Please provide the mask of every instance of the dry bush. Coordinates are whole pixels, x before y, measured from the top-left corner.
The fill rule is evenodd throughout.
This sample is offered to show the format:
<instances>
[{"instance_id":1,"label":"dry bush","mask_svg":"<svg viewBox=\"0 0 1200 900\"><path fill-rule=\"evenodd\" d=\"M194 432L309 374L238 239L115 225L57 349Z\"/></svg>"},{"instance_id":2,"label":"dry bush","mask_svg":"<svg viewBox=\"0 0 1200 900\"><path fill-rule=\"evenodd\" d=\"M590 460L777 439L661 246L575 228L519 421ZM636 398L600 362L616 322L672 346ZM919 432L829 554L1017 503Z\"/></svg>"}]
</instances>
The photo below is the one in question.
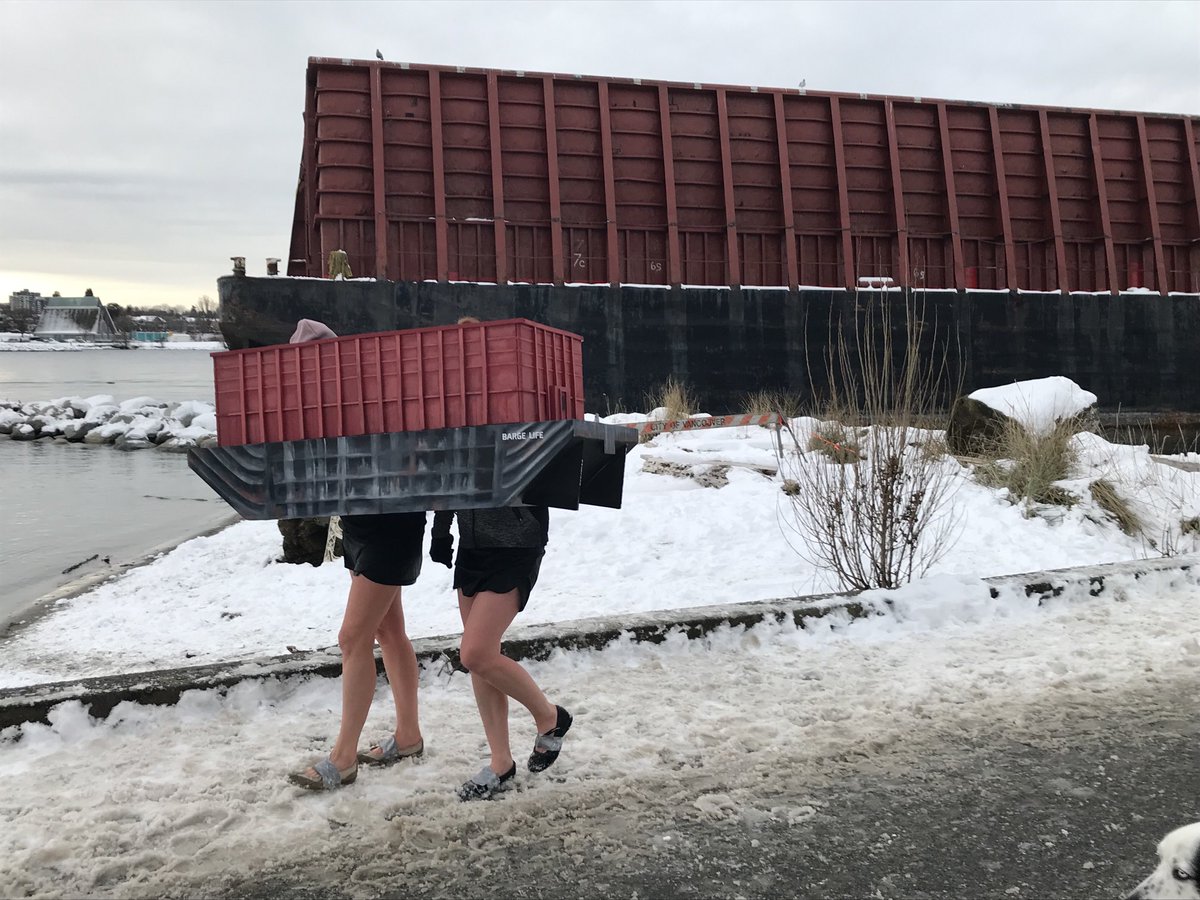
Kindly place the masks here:
<instances>
[{"instance_id":1,"label":"dry bush","mask_svg":"<svg viewBox=\"0 0 1200 900\"><path fill-rule=\"evenodd\" d=\"M1027 500L1037 503L1070 507L1077 502L1077 498L1054 483L1068 477L1078 460L1072 440L1079 428L1078 420L1068 419L1057 423L1046 433L1031 432L1014 420L1008 421L994 450L994 458L976 466L975 475L980 482L996 488L1007 488L1014 501Z\"/></svg>"},{"instance_id":2,"label":"dry bush","mask_svg":"<svg viewBox=\"0 0 1200 900\"><path fill-rule=\"evenodd\" d=\"M1184 519L1180 521L1180 531L1182 536L1195 535L1200 536L1200 517L1193 517L1189 519Z\"/></svg>"},{"instance_id":3,"label":"dry bush","mask_svg":"<svg viewBox=\"0 0 1200 900\"><path fill-rule=\"evenodd\" d=\"M647 399L652 408L665 408L667 419L673 421L687 418L694 412L697 405L695 397L684 383L671 376L657 391Z\"/></svg>"},{"instance_id":4,"label":"dry bush","mask_svg":"<svg viewBox=\"0 0 1200 900\"><path fill-rule=\"evenodd\" d=\"M932 412L944 390L947 359L931 358L920 351L924 307L909 291L898 297L866 292L859 296L852 321L831 323L826 359L827 408L818 418L854 425L868 423L860 438L854 438L855 456L841 459L829 453L829 443L843 446L844 431L823 434L818 453L802 446L793 434L793 447L781 454L780 471L797 489L788 495L785 524L802 539L794 549L811 564L832 569L844 589L894 588L922 575L953 546L960 518L952 500L958 482L944 460L922 452L916 442L922 434L917 423ZM897 298L905 304L905 327L893 328L891 302Z\"/></svg>"},{"instance_id":5,"label":"dry bush","mask_svg":"<svg viewBox=\"0 0 1200 900\"><path fill-rule=\"evenodd\" d=\"M746 395L743 405L746 413L750 415L761 415L778 414L787 419L794 419L802 413L803 403L799 396L785 391L771 390L762 390Z\"/></svg>"},{"instance_id":6,"label":"dry bush","mask_svg":"<svg viewBox=\"0 0 1200 900\"><path fill-rule=\"evenodd\" d=\"M1099 478L1089 484L1089 491L1094 501L1113 518L1124 533L1131 536L1140 534L1144 527L1141 519L1128 502L1117 491L1112 481L1104 478Z\"/></svg>"}]
</instances>

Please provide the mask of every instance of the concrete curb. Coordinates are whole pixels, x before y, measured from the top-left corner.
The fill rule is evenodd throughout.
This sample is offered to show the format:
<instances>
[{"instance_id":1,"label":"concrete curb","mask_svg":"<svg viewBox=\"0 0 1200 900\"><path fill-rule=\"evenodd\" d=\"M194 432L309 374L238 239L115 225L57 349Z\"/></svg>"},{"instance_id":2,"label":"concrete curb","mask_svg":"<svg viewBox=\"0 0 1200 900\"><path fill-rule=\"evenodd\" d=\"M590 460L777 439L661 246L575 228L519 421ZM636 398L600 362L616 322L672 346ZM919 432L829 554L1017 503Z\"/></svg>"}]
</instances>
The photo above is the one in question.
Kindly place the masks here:
<instances>
[{"instance_id":1,"label":"concrete curb","mask_svg":"<svg viewBox=\"0 0 1200 900\"><path fill-rule=\"evenodd\" d=\"M887 614L891 601L875 596L862 599L852 593L837 593L588 619L514 628L505 642L505 653L517 660L545 660L556 650L601 649L624 637L633 642L661 643L676 630L690 639L700 638L723 626L748 627L769 621L779 623L789 619L794 623L840 613L852 620ZM48 722L51 709L62 702L77 701L86 705L91 716L105 719L120 702L171 706L188 690L224 689L248 679L306 676L337 677L341 669L340 652L332 648L226 663L152 671L0 689L0 729L31 722ZM1007 592L1043 600L1061 595L1069 587L1086 585L1091 598L1110 593L1113 580L1136 579L1167 572L1188 572L1198 561L1190 557L1136 561L986 578L993 599ZM413 643L421 666L463 669L458 661L459 634L415 639Z\"/></svg>"}]
</instances>

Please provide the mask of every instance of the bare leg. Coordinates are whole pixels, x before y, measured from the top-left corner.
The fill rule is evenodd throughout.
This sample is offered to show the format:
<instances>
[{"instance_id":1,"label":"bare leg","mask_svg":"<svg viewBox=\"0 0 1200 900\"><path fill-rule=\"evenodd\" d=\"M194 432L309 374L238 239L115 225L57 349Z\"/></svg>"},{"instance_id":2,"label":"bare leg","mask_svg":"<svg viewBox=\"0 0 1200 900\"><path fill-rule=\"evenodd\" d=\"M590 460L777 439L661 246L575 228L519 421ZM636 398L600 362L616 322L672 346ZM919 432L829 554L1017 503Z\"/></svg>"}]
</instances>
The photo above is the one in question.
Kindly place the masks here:
<instances>
[{"instance_id":1,"label":"bare leg","mask_svg":"<svg viewBox=\"0 0 1200 900\"><path fill-rule=\"evenodd\" d=\"M491 754L489 766L498 775L508 771L514 763L511 752L508 723L508 696L488 682L472 668L471 677L473 691ZM466 597L459 590L459 605L465 633L476 598Z\"/></svg>"},{"instance_id":2,"label":"bare leg","mask_svg":"<svg viewBox=\"0 0 1200 900\"><path fill-rule=\"evenodd\" d=\"M398 748L413 747L422 740L418 715L418 692L419 670L413 647L406 633L404 616L400 597L398 592L396 598L390 605L376 632L376 638L381 648L385 668L396 708L396 728L394 733Z\"/></svg>"},{"instance_id":3,"label":"bare leg","mask_svg":"<svg viewBox=\"0 0 1200 900\"><path fill-rule=\"evenodd\" d=\"M464 632L460 651L461 662L472 672L472 682L492 754L492 769L500 775L512 765L507 726L507 696L521 703L533 716L538 732L544 732L554 728L557 721L557 709L547 698L522 666L501 654L501 637L518 613L518 592L514 590L504 594L482 591L473 598L466 598L460 593L460 609L464 623ZM502 707L496 696L504 698ZM498 721L502 710L503 724Z\"/></svg>"},{"instance_id":4,"label":"bare leg","mask_svg":"<svg viewBox=\"0 0 1200 900\"><path fill-rule=\"evenodd\" d=\"M342 679L342 714L339 732L330 756L332 763L340 770L348 769L356 763L358 742L376 689L376 671L373 648L376 632L392 604L400 604L400 587L374 583L361 575L352 575L347 605L338 639L343 658Z\"/></svg>"}]
</instances>

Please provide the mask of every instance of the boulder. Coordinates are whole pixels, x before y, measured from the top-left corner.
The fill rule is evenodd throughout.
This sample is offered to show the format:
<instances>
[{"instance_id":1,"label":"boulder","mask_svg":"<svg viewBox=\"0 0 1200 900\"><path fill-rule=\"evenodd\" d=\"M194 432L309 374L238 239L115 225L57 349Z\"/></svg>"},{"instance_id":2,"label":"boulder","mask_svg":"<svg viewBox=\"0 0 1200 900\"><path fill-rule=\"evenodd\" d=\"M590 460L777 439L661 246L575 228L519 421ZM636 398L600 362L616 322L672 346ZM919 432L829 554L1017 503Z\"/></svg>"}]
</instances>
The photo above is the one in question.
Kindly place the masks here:
<instances>
[{"instance_id":1,"label":"boulder","mask_svg":"<svg viewBox=\"0 0 1200 900\"><path fill-rule=\"evenodd\" d=\"M63 426L62 433L69 442L82 442L88 433L98 427L98 423L81 420L75 420Z\"/></svg>"},{"instance_id":2,"label":"boulder","mask_svg":"<svg viewBox=\"0 0 1200 900\"><path fill-rule=\"evenodd\" d=\"M978 400L963 396L955 400L951 409L946 434L947 447L954 455L988 455L1000 445L1006 428L1016 426L1012 419Z\"/></svg>"},{"instance_id":3,"label":"boulder","mask_svg":"<svg viewBox=\"0 0 1200 900\"><path fill-rule=\"evenodd\" d=\"M329 518L279 519L278 527L283 538L283 562L292 563L308 563L314 566L320 566L324 560L328 531ZM340 556L342 552L341 538L335 542L334 552L335 556Z\"/></svg>"},{"instance_id":4,"label":"boulder","mask_svg":"<svg viewBox=\"0 0 1200 900\"><path fill-rule=\"evenodd\" d=\"M126 451L131 451L151 448L154 446L149 440L142 436L137 435L121 434L114 440L113 445L117 450Z\"/></svg>"},{"instance_id":5,"label":"boulder","mask_svg":"<svg viewBox=\"0 0 1200 900\"><path fill-rule=\"evenodd\" d=\"M4 408L0 407L0 434L6 435L11 434L14 428L19 425L25 423L26 417L20 413L10 408Z\"/></svg>"},{"instance_id":6,"label":"boulder","mask_svg":"<svg viewBox=\"0 0 1200 900\"><path fill-rule=\"evenodd\" d=\"M83 442L87 444L110 444L115 441L120 432L108 428L104 426L99 426L88 431L83 438Z\"/></svg>"},{"instance_id":7,"label":"boulder","mask_svg":"<svg viewBox=\"0 0 1200 900\"><path fill-rule=\"evenodd\" d=\"M158 450L166 452L185 453L198 445L196 439L184 436L171 436L157 445Z\"/></svg>"},{"instance_id":8,"label":"boulder","mask_svg":"<svg viewBox=\"0 0 1200 900\"><path fill-rule=\"evenodd\" d=\"M30 441L35 440L39 437L39 433L32 425L25 423L15 425L11 432L11 439L18 441Z\"/></svg>"},{"instance_id":9,"label":"boulder","mask_svg":"<svg viewBox=\"0 0 1200 900\"><path fill-rule=\"evenodd\" d=\"M28 422L38 433L42 437L51 437L61 433L65 423L62 419L43 414L31 418Z\"/></svg>"}]
</instances>

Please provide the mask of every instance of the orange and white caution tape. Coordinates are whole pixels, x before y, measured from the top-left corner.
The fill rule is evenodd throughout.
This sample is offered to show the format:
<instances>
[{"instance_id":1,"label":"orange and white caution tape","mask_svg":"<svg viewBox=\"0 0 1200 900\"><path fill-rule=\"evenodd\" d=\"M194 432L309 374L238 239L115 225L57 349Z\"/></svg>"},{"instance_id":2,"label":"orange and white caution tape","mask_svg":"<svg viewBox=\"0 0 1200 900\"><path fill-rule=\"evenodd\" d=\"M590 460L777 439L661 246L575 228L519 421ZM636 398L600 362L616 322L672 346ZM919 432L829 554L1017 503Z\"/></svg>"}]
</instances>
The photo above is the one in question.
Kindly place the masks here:
<instances>
[{"instance_id":1,"label":"orange and white caution tape","mask_svg":"<svg viewBox=\"0 0 1200 900\"><path fill-rule=\"evenodd\" d=\"M705 430L713 428L754 426L755 425L781 427L785 424L783 417L779 414L754 415L750 414L700 417L677 420L655 421L640 423L626 423L627 427L635 428L641 434L655 434L669 432L681 432Z\"/></svg>"}]
</instances>

